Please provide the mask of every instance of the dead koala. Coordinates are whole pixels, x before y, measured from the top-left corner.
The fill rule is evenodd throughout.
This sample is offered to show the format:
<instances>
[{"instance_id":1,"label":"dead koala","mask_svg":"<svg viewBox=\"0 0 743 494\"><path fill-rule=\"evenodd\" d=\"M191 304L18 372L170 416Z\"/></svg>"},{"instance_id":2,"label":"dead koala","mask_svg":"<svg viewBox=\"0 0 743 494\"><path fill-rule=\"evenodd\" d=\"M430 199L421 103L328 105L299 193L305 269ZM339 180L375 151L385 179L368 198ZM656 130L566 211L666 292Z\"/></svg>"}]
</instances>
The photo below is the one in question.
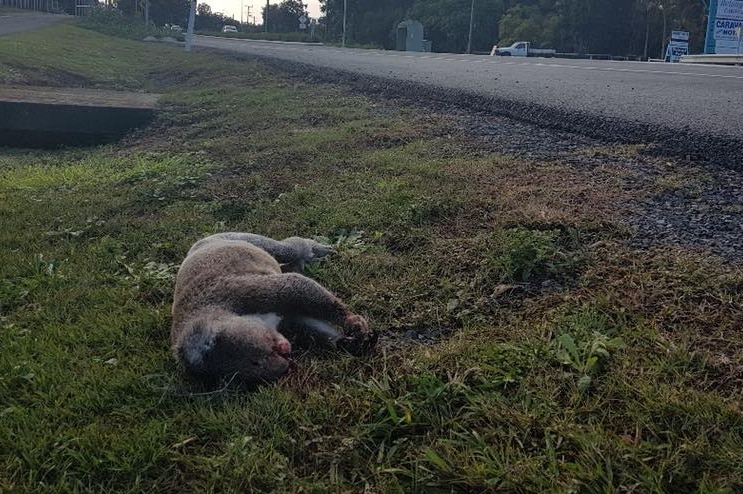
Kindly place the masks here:
<instances>
[{"instance_id":1,"label":"dead koala","mask_svg":"<svg viewBox=\"0 0 743 494\"><path fill-rule=\"evenodd\" d=\"M300 274L305 264L333 254L333 248L310 239L294 237L279 241L255 234L230 232L213 235L198 241L190 249L178 272L172 310L171 344L175 357L189 374L206 383L213 384L229 377L249 386L274 381L288 372L292 365L290 355L292 344L344 350L356 356L372 352L378 336L369 330L366 319L352 312L336 297L318 283ZM346 335L339 333L334 326L342 327Z\"/></svg>"}]
</instances>

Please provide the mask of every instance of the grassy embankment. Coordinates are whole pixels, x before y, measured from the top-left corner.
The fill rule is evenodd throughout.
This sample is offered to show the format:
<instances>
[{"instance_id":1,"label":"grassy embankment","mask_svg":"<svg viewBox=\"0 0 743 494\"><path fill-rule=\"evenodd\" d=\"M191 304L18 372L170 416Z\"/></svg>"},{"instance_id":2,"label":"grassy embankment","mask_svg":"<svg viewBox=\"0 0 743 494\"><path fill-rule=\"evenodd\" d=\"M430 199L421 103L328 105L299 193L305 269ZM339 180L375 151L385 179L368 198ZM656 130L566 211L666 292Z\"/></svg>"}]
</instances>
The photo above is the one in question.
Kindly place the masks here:
<instances>
[{"instance_id":1,"label":"grassy embankment","mask_svg":"<svg viewBox=\"0 0 743 494\"><path fill-rule=\"evenodd\" d=\"M0 15L10 14L25 13L32 13L32 11L27 10L8 6L0 5Z\"/></svg>"},{"instance_id":2,"label":"grassy embankment","mask_svg":"<svg viewBox=\"0 0 743 494\"><path fill-rule=\"evenodd\" d=\"M580 151L605 156L605 167L586 172L557 159L537 162L495 154L453 129L445 117L418 114L395 103L370 100L337 87L309 85L266 69L260 63L111 38L68 25L0 39L0 83L67 84L163 92L161 112L152 126L115 145L54 151L0 150L0 491L105 491L448 492L452 491L725 492L743 489L741 393L741 273L717 260L682 250L632 251L623 244L630 233L619 221L616 207L631 194L655 194L654 185L628 193L624 176L612 174L612 156L636 150L600 148ZM341 254L310 272L370 319L385 336L380 353L369 360L322 354L300 356L298 374L252 394L229 392L201 395L180 376L168 352L169 311L174 273L188 246L200 236L221 230L244 230L275 236L322 235L337 243Z\"/></svg>"},{"instance_id":3,"label":"grassy embankment","mask_svg":"<svg viewBox=\"0 0 743 494\"><path fill-rule=\"evenodd\" d=\"M273 41L296 42L302 42L307 43L311 42L318 43L322 43L321 36L317 33L313 38L309 34L298 32L276 33L252 32L227 33L203 31L196 34L201 34L211 36L233 38Z\"/></svg>"}]
</instances>

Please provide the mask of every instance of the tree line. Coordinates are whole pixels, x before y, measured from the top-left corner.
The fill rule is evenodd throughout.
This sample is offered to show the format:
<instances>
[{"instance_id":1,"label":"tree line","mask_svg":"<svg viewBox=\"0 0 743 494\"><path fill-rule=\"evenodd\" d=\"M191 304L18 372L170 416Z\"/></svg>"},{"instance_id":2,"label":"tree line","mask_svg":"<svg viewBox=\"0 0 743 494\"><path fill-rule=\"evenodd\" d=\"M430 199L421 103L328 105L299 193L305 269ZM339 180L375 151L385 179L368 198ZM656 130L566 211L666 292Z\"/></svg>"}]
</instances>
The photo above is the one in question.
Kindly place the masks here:
<instances>
[{"instance_id":1,"label":"tree line","mask_svg":"<svg viewBox=\"0 0 743 494\"><path fill-rule=\"evenodd\" d=\"M488 52L494 44L504 46L516 41L530 41L535 48L553 48L562 53L588 53L661 58L670 30L690 31L691 52L702 52L706 27L707 0L474 0L474 17L472 37L472 51ZM347 41L353 44L395 49L397 26L402 20L413 19L423 23L426 38L432 42L433 51L463 53L467 48L472 0L345 0L347 4ZM300 0L281 0L261 9L263 19L267 13L269 33L299 32L299 16L308 15L306 5ZM344 0L320 0L322 16L319 20L317 34L327 41L340 41L342 34ZM157 25L186 22L189 5L188 0L150 0L150 19ZM263 31L266 26L251 24L248 18L243 26L236 20L212 11L207 3L199 3L195 29L217 31L225 24L239 25L241 31ZM140 15L145 0L117 0L117 8L127 14ZM62 0L62 4L74 8L74 0Z\"/></svg>"},{"instance_id":2,"label":"tree line","mask_svg":"<svg viewBox=\"0 0 743 494\"><path fill-rule=\"evenodd\" d=\"M302 15L309 16L306 5L299 0L283 0L278 3L273 3L268 6L268 31L274 33L282 33L299 31L299 24L298 20ZM250 18L243 18L243 22L230 16L218 12L214 12L208 3L198 2L195 23L195 29L201 31L220 31L224 25L234 25L239 27L240 31L265 31L265 26L252 23ZM188 0L150 0L150 19L158 26L166 24L182 24L185 29L190 5ZM128 15L141 15L144 7L144 0L118 0L116 5L119 10ZM266 19L266 6L261 9L261 18ZM70 2L75 0L62 0Z\"/></svg>"},{"instance_id":3,"label":"tree line","mask_svg":"<svg viewBox=\"0 0 743 494\"><path fill-rule=\"evenodd\" d=\"M672 29L690 31L692 51L702 51L706 26L706 0L474 0L474 18L472 44L473 51L488 51L494 44L507 45L515 41L531 41L534 47L551 48L568 53L594 53L659 57L667 37ZM434 51L447 52L463 52L467 47L472 0L347 0L347 39L354 43L394 49L397 24L406 19L413 19L423 23L426 38L432 41ZM341 37L344 0L321 0L321 7L324 17L321 21L328 39L337 40Z\"/></svg>"}]
</instances>

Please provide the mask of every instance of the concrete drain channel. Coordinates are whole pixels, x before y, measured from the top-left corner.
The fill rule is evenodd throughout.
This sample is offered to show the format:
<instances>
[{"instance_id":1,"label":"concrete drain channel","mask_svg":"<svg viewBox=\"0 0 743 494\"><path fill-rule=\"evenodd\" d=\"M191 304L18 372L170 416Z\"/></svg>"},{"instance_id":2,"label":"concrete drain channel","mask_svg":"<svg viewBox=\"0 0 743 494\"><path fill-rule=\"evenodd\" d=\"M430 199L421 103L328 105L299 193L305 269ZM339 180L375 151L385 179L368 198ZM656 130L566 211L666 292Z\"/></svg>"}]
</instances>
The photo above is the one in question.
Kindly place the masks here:
<instances>
[{"instance_id":1,"label":"concrete drain channel","mask_svg":"<svg viewBox=\"0 0 743 494\"><path fill-rule=\"evenodd\" d=\"M146 125L153 117L159 94L154 94L75 88L23 87L0 87L0 146L40 148L53 148L63 146L86 146L115 141L134 129Z\"/></svg>"}]
</instances>

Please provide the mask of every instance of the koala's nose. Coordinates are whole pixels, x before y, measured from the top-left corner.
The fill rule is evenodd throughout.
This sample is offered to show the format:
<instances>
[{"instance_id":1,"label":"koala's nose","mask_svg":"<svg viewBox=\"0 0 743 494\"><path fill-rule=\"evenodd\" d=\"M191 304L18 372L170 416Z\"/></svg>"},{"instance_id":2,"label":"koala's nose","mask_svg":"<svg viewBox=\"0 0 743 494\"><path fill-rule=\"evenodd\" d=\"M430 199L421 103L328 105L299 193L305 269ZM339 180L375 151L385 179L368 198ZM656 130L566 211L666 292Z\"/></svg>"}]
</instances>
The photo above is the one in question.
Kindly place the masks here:
<instances>
[{"instance_id":1,"label":"koala's nose","mask_svg":"<svg viewBox=\"0 0 743 494\"><path fill-rule=\"evenodd\" d=\"M273 347L273 351L280 355L285 356L291 354L291 344L285 339L277 340Z\"/></svg>"}]
</instances>

